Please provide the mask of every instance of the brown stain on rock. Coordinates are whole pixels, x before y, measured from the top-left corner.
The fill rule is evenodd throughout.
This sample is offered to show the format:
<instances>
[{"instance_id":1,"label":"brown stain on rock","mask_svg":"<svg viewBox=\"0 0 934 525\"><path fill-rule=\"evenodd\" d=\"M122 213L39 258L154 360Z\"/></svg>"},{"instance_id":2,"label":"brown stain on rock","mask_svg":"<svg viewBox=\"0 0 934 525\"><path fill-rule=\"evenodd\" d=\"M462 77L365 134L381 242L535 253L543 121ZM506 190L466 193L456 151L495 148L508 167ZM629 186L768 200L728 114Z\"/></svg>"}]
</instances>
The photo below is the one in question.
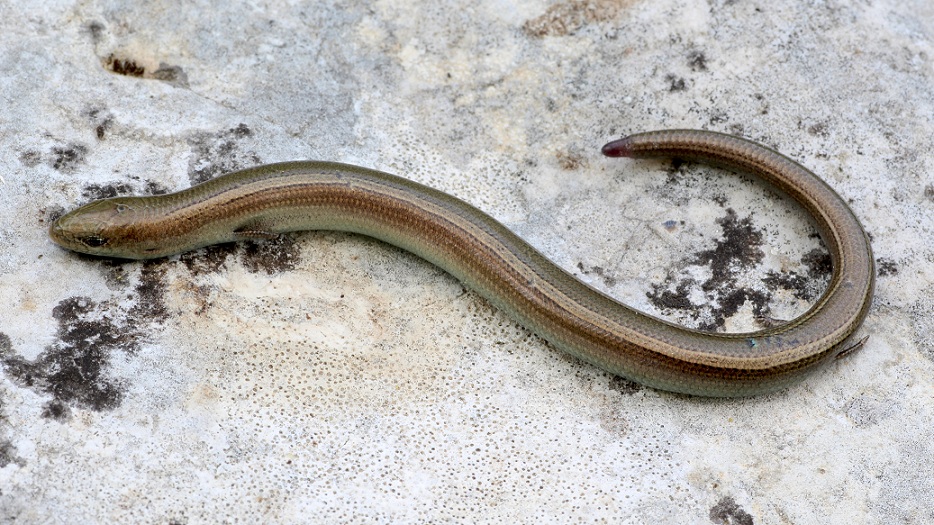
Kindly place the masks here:
<instances>
[{"instance_id":1,"label":"brown stain on rock","mask_svg":"<svg viewBox=\"0 0 934 525\"><path fill-rule=\"evenodd\" d=\"M537 17L526 21L523 25L523 31L531 36L540 38L547 36L564 36L572 34L588 24L604 22L611 20L616 17L619 12L635 2L635 0L572 0L555 4L548 8L545 13Z\"/></svg>"}]
</instances>

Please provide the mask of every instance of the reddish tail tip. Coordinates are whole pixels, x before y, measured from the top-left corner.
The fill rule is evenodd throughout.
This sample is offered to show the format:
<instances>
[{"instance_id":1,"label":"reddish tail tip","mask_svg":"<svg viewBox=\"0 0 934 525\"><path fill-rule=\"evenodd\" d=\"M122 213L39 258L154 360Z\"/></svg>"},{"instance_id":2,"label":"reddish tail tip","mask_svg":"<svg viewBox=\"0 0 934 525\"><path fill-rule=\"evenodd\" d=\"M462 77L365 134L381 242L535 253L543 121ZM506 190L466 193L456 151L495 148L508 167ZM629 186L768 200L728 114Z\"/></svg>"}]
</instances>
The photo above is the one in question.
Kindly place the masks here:
<instances>
[{"instance_id":1,"label":"reddish tail tip","mask_svg":"<svg viewBox=\"0 0 934 525\"><path fill-rule=\"evenodd\" d=\"M605 144L602 148L602 153L609 157L627 157L631 156L631 150L628 138L622 138Z\"/></svg>"}]
</instances>

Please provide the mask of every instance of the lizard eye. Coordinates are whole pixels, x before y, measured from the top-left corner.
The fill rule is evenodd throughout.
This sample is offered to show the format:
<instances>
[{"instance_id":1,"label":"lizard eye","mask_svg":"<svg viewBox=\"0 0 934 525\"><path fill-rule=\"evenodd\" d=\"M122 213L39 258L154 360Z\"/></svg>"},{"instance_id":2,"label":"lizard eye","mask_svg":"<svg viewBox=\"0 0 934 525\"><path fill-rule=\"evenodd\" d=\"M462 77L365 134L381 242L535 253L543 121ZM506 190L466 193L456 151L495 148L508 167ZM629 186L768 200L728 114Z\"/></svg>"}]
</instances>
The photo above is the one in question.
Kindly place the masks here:
<instances>
[{"instance_id":1,"label":"lizard eye","mask_svg":"<svg viewBox=\"0 0 934 525\"><path fill-rule=\"evenodd\" d=\"M81 238L80 241L86 246L94 248L103 246L107 244L107 239L103 237L95 235L91 235L86 237Z\"/></svg>"}]
</instances>

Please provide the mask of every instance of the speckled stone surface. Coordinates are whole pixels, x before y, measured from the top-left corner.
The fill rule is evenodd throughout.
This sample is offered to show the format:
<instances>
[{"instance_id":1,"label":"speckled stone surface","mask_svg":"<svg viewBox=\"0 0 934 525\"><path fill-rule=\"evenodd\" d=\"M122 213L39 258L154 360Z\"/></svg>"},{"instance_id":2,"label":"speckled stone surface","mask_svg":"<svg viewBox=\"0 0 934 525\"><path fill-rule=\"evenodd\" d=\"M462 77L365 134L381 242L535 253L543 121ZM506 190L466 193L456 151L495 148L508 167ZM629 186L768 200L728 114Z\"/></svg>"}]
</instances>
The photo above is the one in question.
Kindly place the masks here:
<instances>
[{"instance_id":1,"label":"speckled stone surface","mask_svg":"<svg viewBox=\"0 0 934 525\"><path fill-rule=\"evenodd\" d=\"M157 2L16 0L0 7L0 523L505 523L923 524L934 522L934 153L934 9L928 1L571 0L555 2ZM305 158L338 160L390 171L450 192L491 213L582 279L641 310L690 326L729 331L755 330L759 316L792 319L814 301L830 275L826 252L801 209L754 180L691 164L600 158L600 144L630 132L679 126L733 132L770 145L809 166L846 198L871 234L879 270L876 298L861 333L871 336L863 350L779 394L728 401L679 396L640 387L560 354L438 269L415 257L367 238L331 232L300 233L266 243L222 246L150 263L120 263L77 256L52 246L44 230L64 210L101 196L173 191L231 170L261 163Z\"/></svg>"}]
</instances>

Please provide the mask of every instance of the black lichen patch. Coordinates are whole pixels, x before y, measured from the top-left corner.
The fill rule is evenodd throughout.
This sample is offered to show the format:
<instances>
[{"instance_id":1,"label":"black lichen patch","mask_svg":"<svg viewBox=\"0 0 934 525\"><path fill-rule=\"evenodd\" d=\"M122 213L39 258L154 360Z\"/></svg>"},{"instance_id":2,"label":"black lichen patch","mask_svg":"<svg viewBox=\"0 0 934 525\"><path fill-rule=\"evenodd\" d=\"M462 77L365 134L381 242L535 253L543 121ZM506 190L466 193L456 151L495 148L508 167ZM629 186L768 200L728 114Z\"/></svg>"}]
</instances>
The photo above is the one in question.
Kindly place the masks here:
<instances>
[{"instance_id":1,"label":"black lichen patch","mask_svg":"<svg viewBox=\"0 0 934 525\"><path fill-rule=\"evenodd\" d=\"M808 269L807 273L810 278L815 279L827 279L832 274L833 268L832 258L829 253L824 249L813 249L803 256L801 261Z\"/></svg>"},{"instance_id":2,"label":"black lichen patch","mask_svg":"<svg viewBox=\"0 0 934 525\"><path fill-rule=\"evenodd\" d=\"M193 275L213 273L226 265L232 255L239 253L239 261L249 272L258 273L262 272L271 275L282 272L294 270L300 260L301 252L293 237L289 235L283 235L274 239L257 242L229 243L211 246L181 255L180 260Z\"/></svg>"},{"instance_id":3,"label":"black lichen patch","mask_svg":"<svg viewBox=\"0 0 934 525\"><path fill-rule=\"evenodd\" d=\"M807 127L807 132L813 136L828 137L830 133L827 122L820 122L811 125Z\"/></svg>"},{"instance_id":4,"label":"black lichen patch","mask_svg":"<svg viewBox=\"0 0 934 525\"><path fill-rule=\"evenodd\" d=\"M69 419L71 415L71 411L69 407L59 400L52 400L46 404L43 410L42 417L59 421L65 421Z\"/></svg>"},{"instance_id":5,"label":"black lichen patch","mask_svg":"<svg viewBox=\"0 0 934 525\"><path fill-rule=\"evenodd\" d=\"M697 327L701 330L710 331L714 331L723 327L726 319L736 314L742 306L748 302L752 305L755 317L759 319L766 319L770 317L768 303L771 295L760 291L743 288L738 288L727 293L721 296L718 301L718 307L716 310L716 316L713 321L702 323Z\"/></svg>"},{"instance_id":6,"label":"black lichen patch","mask_svg":"<svg viewBox=\"0 0 934 525\"><path fill-rule=\"evenodd\" d=\"M633 395L643 390L645 388L640 384L625 378L617 376L611 376L609 383L609 388L624 395Z\"/></svg>"},{"instance_id":7,"label":"black lichen patch","mask_svg":"<svg viewBox=\"0 0 934 525\"><path fill-rule=\"evenodd\" d=\"M106 26L102 23L98 21L92 21L85 26L84 30L91 38L96 44L101 41L106 30Z\"/></svg>"},{"instance_id":8,"label":"black lichen patch","mask_svg":"<svg viewBox=\"0 0 934 525\"><path fill-rule=\"evenodd\" d=\"M688 185L689 177L698 178L697 173L691 173L690 168L697 164L677 157L673 157L665 170L666 176L664 183L663 190L670 200L675 197L672 186L681 186ZM708 197L725 208L726 197L721 193L712 195ZM681 198L673 202L676 204L684 204L688 202L688 198Z\"/></svg>"},{"instance_id":9,"label":"black lichen patch","mask_svg":"<svg viewBox=\"0 0 934 525\"><path fill-rule=\"evenodd\" d=\"M617 282L616 278L608 274L604 268L600 266L594 266L588 269L580 262L577 265L578 269L585 275L590 275L594 274L600 277L604 284L610 287L614 286Z\"/></svg>"},{"instance_id":10,"label":"black lichen patch","mask_svg":"<svg viewBox=\"0 0 934 525\"><path fill-rule=\"evenodd\" d=\"M150 181L141 182L137 181L142 187L138 187L126 182L119 181L117 182L102 184L91 183L82 188L82 197L88 201L110 198L121 196L142 195L159 195L168 193L168 189L158 183Z\"/></svg>"},{"instance_id":11,"label":"black lichen patch","mask_svg":"<svg viewBox=\"0 0 934 525\"><path fill-rule=\"evenodd\" d=\"M649 296L657 307L665 309L672 309L689 310L695 307L689 298L692 288L697 284L695 280L690 278L686 278L679 281L673 290L663 285L659 285L653 286L653 291Z\"/></svg>"},{"instance_id":12,"label":"black lichen patch","mask_svg":"<svg viewBox=\"0 0 934 525\"><path fill-rule=\"evenodd\" d=\"M98 140L104 140L107 133L113 124L113 117L111 113L101 108L91 108L85 113L90 123L94 128Z\"/></svg>"},{"instance_id":13,"label":"black lichen patch","mask_svg":"<svg viewBox=\"0 0 934 525\"><path fill-rule=\"evenodd\" d=\"M117 381L107 377L104 371L108 362L110 353L115 349L135 348L136 336L101 315L96 303L87 298L73 297L62 301L53 310L53 316L58 323L58 342L52 344L33 361L28 361L9 352L0 357L8 376L21 385L52 395L52 403L69 404L98 411L115 408L122 400L122 385ZM48 405L46 410L53 416L62 410Z\"/></svg>"},{"instance_id":14,"label":"black lichen patch","mask_svg":"<svg viewBox=\"0 0 934 525\"><path fill-rule=\"evenodd\" d=\"M729 121L730 113L721 109L711 109L709 112L708 122L712 125L717 125L724 124Z\"/></svg>"},{"instance_id":15,"label":"black lichen patch","mask_svg":"<svg viewBox=\"0 0 934 525\"><path fill-rule=\"evenodd\" d=\"M806 301L811 301L817 298L826 288L827 283L832 272L832 259L826 250L817 248L810 251L802 257L801 264L807 268L806 276L795 272L781 274L771 271L763 281L772 289L782 289L791 290L796 298Z\"/></svg>"},{"instance_id":16,"label":"black lichen patch","mask_svg":"<svg viewBox=\"0 0 934 525\"><path fill-rule=\"evenodd\" d=\"M159 68L152 73L152 78L171 84L178 87L187 88L189 87L189 80L187 74L181 66L174 66L164 63L160 63Z\"/></svg>"},{"instance_id":17,"label":"black lichen patch","mask_svg":"<svg viewBox=\"0 0 934 525\"><path fill-rule=\"evenodd\" d=\"M123 58L119 58L112 53L105 58L104 63L105 68L117 74L134 77L142 77L145 73L145 67L139 64L132 59Z\"/></svg>"},{"instance_id":18,"label":"black lichen patch","mask_svg":"<svg viewBox=\"0 0 934 525\"><path fill-rule=\"evenodd\" d=\"M73 172L77 167L85 162L89 150L85 145L74 143L53 146L47 154L34 150L29 150L20 154L19 159L26 167L34 167L44 162L54 169L63 172Z\"/></svg>"},{"instance_id":19,"label":"black lichen patch","mask_svg":"<svg viewBox=\"0 0 934 525\"><path fill-rule=\"evenodd\" d=\"M295 269L301 254L292 236L281 236L272 240L261 242L246 242L240 259L245 268L254 273L263 272L270 275L281 272Z\"/></svg>"},{"instance_id":20,"label":"black lichen patch","mask_svg":"<svg viewBox=\"0 0 934 525\"><path fill-rule=\"evenodd\" d=\"M770 289L783 289L792 291L796 298L807 301L813 300L821 290L822 288L816 285L816 281L808 278L795 272L791 272L784 274L770 271L763 280Z\"/></svg>"},{"instance_id":21,"label":"black lichen patch","mask_svg":"<svg viewBox=\"0 0 934 525\"><path fill-rule=\"evenodd\" d=\"M169 193L169 189L162 185L156 182L151 181L147 181L144 186L143 193L147 195L160 195L164 194Z\"/></svg>"},{"instance_id":22,"label":"black lichen patch","mask_svg":"<svg viewBox=\"0 0 934 525\"><path fill-rule=\"evenodd\" d=\"M753 517L738 505L737 505L732 497L727 496L720 499L718 503L711 508L709 515L711 522L718 525L754 525Z\"/></svg>"},{"instance_id":23,"label":"black lichen patch","mask_svg":"<svg viewBox=\"0 0 934 525\"><path fill-rule=\"evenodd\" d=\"M206 247L199 250L184 253L180 256L180 260L193 275L213 274L226 265L229 257L236 252L238 245L235 243L224 243Z\"/></svg>"},{"instance_id":24,"label":"black lichen patch","mask_svg":"<svg viewBox=\"0 0 934 525\"><path fill-rule=\"evenodd\" d=\"M78 144L69 144L64 146L55 146L51 149L50 156L48 161L51 167L59 171L67 172L73 170L85 161L88 151L86 146Z\"/></svg>"},{"instance_id":25,"label":"black lichen patch","mask_svg":"<svg viewBox=\"0 0 934 525\"><path fill-rule=\"evenodd\" d=\"M185 88L189 87L189 81L188 76L182 67L160 62L158 68L149 70L139 62L133 59L127 58L121 58L114 54L110 54L103 61L103 66L110 71L116 74L139 78L149 78L165 82L175 86Z\"/></svg>"},{"instance_id":26,"label":"black lichen patch","mask_svg":"<svg viewBox=\"0 0 934 525\"><path fill-rule=\"evenodd\" d=\"M122 290L126 288L131 276L131 267L118 259L102 259L95 256L80 254L77 253L72 256L85 257L87 261L93 261L99 263L105 271L105 278L109 287L114 290Z\"/></svg>"},{"instance_id":27,"label":"black lichen patch","mask_svg":"<svg viewBox=\"0 0 934 525\"><path fill-rule=\"evenodd\" d=\"M26 463L16 455L16 450L12 442L5 438L0 438L0 469L12 463L22 466ZM11 343L9 337L0 332L0 356L4 356L11 352ZM10 426L4 408L3 398L0 398L0 430L6 431ZM2 494L2 489L0 489L0 494Z\"/></svg>"},{"instance_id":28,"label":"black lichen patch","mask_svg":"<svg viewBox=\"0 0 934 525\"><path fill-rule=\"evenodd\" d=\"M898 274L899 270L897 263L893 260L886 258L878 258L876 262L877 262L877 269L879 277L893 276Z\"/></svg>"},{"instance_id":29,"label":"black lichen patch","mask_svg":"<svg viewBox=\"0 0 934 525\"><path fill-rule=\"evenodd\" d=\"M0 440L0 469L12 463L15 463L22 466L24 463L21 459L16 456L16 451L11 441L3 439L4 440Z\"/></svg>"},{"instance_id":30,"label":"black lichen patch","mask_svg":"<svg viewBox=\"0 0 934 525\"><path fill-rule=\"evenodd\" d=\"M100 411L113 409L122 403L125 387L124 381L108 376L107 369L113 354L120 351L129 354L136 352L151 327L165 320L168 314L163 295L165 268L163 262L147 262L142 265L138 281L133 290L135 297L134 305L128 309L121 308L122 299L99 304L85 297L73 297L62 300L53 310L52 317L58 322L57 341L48 346L35 360L29 361L13 353L9 340L0 333L0 362L8 377L22 386L52 396L43 409L43 417L55 420L68 420L72 408ZM113 283L125 285L129 280L124 271Z\"/></svg>"},{"instance_id":31,"label":"black lichen patch","mask_svg":"<svg viewBox=\"0 0 934 525\"><path fill-rule=\"evenodd\" d=\"M666 77L666 81L668 84L668 88L669 92L674 92L685 91L687 86L685 79L676 75L672 74L668 74Z\"/></svg>"},{"instance_id":32,"label":"black lichen patch","mask_svg":"<svg viewBox=\"0 0 934 525\"><path fill-rule=\"evenodd\" d=\"M726 209L727 215L716 221L721 226L722 236L712 249L700 252L687 261L687 265L706 266L710 269L710 277L701 283L688 276L680 277L670 276L662 283L655 285L647 295L654 305L663 310L678 310L687 311L698 322L698 329L712 331L723 328L726 319L733 315L746 303L750 303L757 317L768 318L770 294L738 286L737 277L763 260L764 254L760 247L763 242L763 234L754 228L749 217L740 219L733 209ZM708 305L696 305L689 299L693 291L699 291L707 300Z\"/></svg>"},{"instance_id":33,"label":"black lichen patch","mask_svg":"<svg viewBox=\"0 0 934 525\"><path fill-rule=\"evenodd\" d=\"M128 184L122 182L103 184L89 184L82 189L82 197L88 200L95 200L127 195L133 195L135 192L134 188Z\"/></svg>"},{"instance_id":34,"label":"black lichen patch","mask_svg":"<svg viewBox=\"0 0 934 525\"><path fill-rule=\"evenodd\" d=\"M243 151L238 143L245 138L252 136L252 130L245 124L241 124L233 128L213 134L200 133L189 139L189 144L193 150L193 154L189 163L189 176L192 184L197 184L211 179L219 175L261 163L260 157L254 151Z\"/></svg>"},{"instance_id":35,"label":"black lichen patch","mask_svg":"<svg viewBox=\"0 0 934 525\"><path fill-rule=\"evenodd\" d=\"M291 236L281 236L275 239L260 243L245 243L233 245L212 246L192 253L182 255L181 259L191 272L196 274L215 271L226 264L229 255L241 247L240 260L249 271L271 274L294 269L300 257L300 251ZM242 150L240 142L252 136L253 132L245 123L215 134L199 134L188 140L194 153L190 162L190 179L193 185L213 178L217 176L260 163L261 159L255 152Z\"/></svg>"},{"instance_id":36,"label":"black lichen patch","mask_svg":"<svg viewBox=\"0 0 934 525\"><path fill-rule=\"evenodd\" d=\"M692 71L698 72L699 71L707 71L707 59L706 55L702 52L698 50L694 50L689 52L687 56L687 62Z\"/></svg>"},{"instance_id":37,"label":"black lichen patch","mask_svg":"<svg viewBox=\"0 0 934 525\"><path fill-rule=\"evenodd\" d=\"M139 281L134 289L137 295L135 304L130 308L127 319L154 322L161 322L168 318L168 310L165 304L163 289L166 270L164 263L160 262L146 261L142 266Z\"/></svg>"},{"instance_id":38,"label":"black lichen patch","mask_svg":"<svg viewBox=\"0 0 934 525\"><path fill-rule=\"evenodd\" d=\"M19 160L27 167L34 167L38 165L42 160L42 156L41 152L33 150L29 150L20 154Z\"/></svg>"},{"instance_id":39,"label":"black lichen patch","mask_svg":"<svg viewBox=\"0 0 934 525\"><path fill-rule=\"evenodd\" d=\"M51 205L40 210L39 223L49 224L53 223L66 213L66 211L64 207L56 205Z\"/></svg>"},{"instance_id":40,"label":"black lichen patch","mask_svg":"<svg viewBox=\"0 0 934 525\"><path fill-rule=\"evenodd\" d=\"M67 173L69 173L73 171L84 162L88 155L88 147L82 144L71 143L52 147L47 154L40 151L32 150L25 151L19 155L19 160L25 166L29 168L33 168L44 162L56 170Z\"/></svg>"},{"instance_id":41,"label":"black lichen patch","mask_svg":"<svg viewBox=\"0 0 934 525\"><path fill-rule=\"evenodd\" d=\"M711 265L712 277L703 284L702 288L706 291L710 291L720 289L734 279L736 273L752 267L761 262L764 257L763 251L759 248L763 241L763 234L754 228L750 216L739 220L736 213L733 209L726 209L727 216L717 219L717 223L721 225L723 238L717 241L713 249L703 251L697 254L693 263L700 265Z\"/></svg>"}]
</instances>

